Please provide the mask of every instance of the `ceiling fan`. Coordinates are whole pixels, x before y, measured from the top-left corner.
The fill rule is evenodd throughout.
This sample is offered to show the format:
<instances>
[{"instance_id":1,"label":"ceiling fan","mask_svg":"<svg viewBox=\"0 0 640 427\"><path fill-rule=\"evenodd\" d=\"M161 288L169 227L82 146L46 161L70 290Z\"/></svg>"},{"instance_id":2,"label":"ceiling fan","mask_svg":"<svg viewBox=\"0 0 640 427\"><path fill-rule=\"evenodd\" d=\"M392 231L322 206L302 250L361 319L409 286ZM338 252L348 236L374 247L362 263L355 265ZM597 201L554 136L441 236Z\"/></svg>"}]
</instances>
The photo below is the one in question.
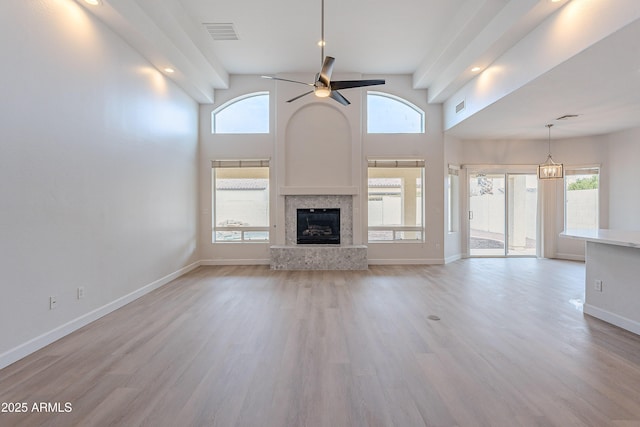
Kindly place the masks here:
<instances>
[{"instance_id":1,"label":"ceiling fan","mask_svg":"<svg viewBox=\"0 0 640 427\"><path fill-rule=\"evenodd\" d=\"M386 84L384 79L368 80L353 80L331 81L331 77L335 60L332 56L324 56L325 37L324 39L324 0L321 0L321 39L319 43L321 50L322 67L320 72L316 74L314 83L308 83L292 80L270 76L261 76L264 78L301 84L313 87L313 89L300 95L288 100L287 102L292 102L296 100L312 93L321 98L329 97L343 105L349 105L350 103L338 90Z\"/></svg>"}]
</instances>

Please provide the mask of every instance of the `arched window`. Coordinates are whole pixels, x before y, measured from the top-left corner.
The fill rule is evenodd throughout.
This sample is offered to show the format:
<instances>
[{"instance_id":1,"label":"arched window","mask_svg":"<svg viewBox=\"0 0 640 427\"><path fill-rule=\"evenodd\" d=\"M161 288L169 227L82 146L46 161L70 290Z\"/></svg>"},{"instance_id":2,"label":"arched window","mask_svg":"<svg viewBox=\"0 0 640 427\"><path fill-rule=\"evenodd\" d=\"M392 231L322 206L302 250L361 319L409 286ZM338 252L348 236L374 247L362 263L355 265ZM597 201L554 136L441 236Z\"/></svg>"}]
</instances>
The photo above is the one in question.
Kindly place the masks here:
<instances>
[{"instance_id":1,"label":"arched window","mask_svg":"<svg viewBox=\"0 0 640 427\"><path fill-rule=\"evenodd\" d=\"M367 133L425 133L424 112L416 106L401 98L385 93L369 91L367 95Z\"/></svg>"},{"instance_id":2,"label":"arched window","mask_svg":"<svg viewBox=\"0 0 640 427\"><path fill-rule=\"evenodd\" d=\"M217 134L258 134L269 133L269 92L257 92L235 98L216 109L212 114L212 133Z\"/></svg>"}]
</instances>

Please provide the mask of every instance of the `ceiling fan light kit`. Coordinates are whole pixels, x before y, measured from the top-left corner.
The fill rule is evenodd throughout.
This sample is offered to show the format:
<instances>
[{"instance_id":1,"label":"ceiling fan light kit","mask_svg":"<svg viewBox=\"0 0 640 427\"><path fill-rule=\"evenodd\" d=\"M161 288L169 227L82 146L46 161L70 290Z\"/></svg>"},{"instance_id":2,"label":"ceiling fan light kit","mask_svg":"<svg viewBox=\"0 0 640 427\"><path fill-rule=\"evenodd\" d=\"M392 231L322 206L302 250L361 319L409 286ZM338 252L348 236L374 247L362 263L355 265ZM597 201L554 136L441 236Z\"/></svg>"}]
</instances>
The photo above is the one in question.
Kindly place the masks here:
<instances>
[{"instance_id":1,"label":"ceiling fan light kit","mask_svg":"<svg viewBox=\"0 0 640 427\"><path fill-rule=\"evenodd\" d=\"M330 97L331 91L329 88L325 87L316 87L314 90L315 97L316 96L322 98Z\"/></svg>"},{"instance_id":2,"label":"ceiling fan light kit","mask_svg":"<svg viewBox=\"0 0 640 427\"><path fill-rule=\"evenodd\" d=\"M335 60L333 57L324 55L324 48L326 43L324 35L324 0L321 0L321 38L318 44L321 48L322 67L320 72L316 74L315 83L309 83L269 76L262 76L263 78L301 84L313 87L313 90L304 93L288 100L289 103L301 98L312 93L319 98L330 98L345 106L351 104L338 90L386 84L384 79L362 80L331 81L331 77Z\"/></svg>"}]
</instances>

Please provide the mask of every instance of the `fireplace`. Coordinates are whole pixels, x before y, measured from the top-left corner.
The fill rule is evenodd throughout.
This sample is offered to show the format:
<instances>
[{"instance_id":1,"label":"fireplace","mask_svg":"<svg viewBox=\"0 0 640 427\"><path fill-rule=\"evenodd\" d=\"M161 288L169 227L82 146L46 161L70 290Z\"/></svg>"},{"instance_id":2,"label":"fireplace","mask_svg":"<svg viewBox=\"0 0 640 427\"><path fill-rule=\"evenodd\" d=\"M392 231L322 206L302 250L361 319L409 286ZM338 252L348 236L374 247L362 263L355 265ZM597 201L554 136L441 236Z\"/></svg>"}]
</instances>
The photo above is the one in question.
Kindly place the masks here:
<instances>
[{"instance_id":1,"label":"fireplace","mask_svg":"<svg viewBox=\"0 0 640 427\"><path fill-rule=\"evenodd\" d=\"M297 209L297 227L296 240L297 244L340 244L340 208L310 208L308 209Z\"/></svg>"},{"instance_id":2,"label":"fireplace","mask_svg":"<svg viewBox=\"0 0 640 427\"><path fill-rule=\"evenodd\" d=\"M284 245L274 245L270 247L270 262L272 270L364 270L368 269L367 250L366 245L354 245L353 232L353 194L295 194L284 194L285 210L284 214L285 238ZM325 214L330 212L334 218L335 222L317 224L322 232L316 230L315 234L322 234L323 244L319 244L318 240L309 241L308 237L314 237L311 232L303 232L312 228L306 226L305 214ZM318 218L312 215L309 219L309 225ZM331 235L327 235L327 227L331 230Z\"/></svg>"}]
</instances>

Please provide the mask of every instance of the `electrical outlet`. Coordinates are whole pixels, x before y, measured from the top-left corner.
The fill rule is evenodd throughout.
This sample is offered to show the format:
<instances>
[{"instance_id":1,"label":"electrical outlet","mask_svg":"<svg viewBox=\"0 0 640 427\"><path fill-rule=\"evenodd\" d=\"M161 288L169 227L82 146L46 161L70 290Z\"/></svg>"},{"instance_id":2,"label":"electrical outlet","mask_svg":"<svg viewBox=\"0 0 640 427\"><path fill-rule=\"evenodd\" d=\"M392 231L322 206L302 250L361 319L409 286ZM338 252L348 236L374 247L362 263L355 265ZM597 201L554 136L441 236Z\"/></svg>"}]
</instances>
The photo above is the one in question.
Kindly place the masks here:
<instances>
[{"instance_id":1,"label":"electrical outlet","mask_svg":"<svg viewBox=\"0 0 640 427\"><path fill-rule=\"evenodd\" d=\"M85 288L83 287L78 287L77 290L77 299L79 300L84 298L85 294Z\"/></svg>"},{"instance_id":2,"label":"electrical outlet","mask_svg":"<svg viewBox=\"0 0 640 427\"><path fill-rule=\"evenodd\" d=\"M599 292L602 292L602 280L595 280L594 285L594 289Z\"/></svg>"},{"instance_id":3,"label":"electrical outlet","mask_svg":"<svg viewBox=\"0 0 640 427\"><path fill-rule=\"evenodd\" d=\"M57 298L54 296L50 296L50 310L52 310L56 308L57 304Z\"/></svg>"}]
</instances>

